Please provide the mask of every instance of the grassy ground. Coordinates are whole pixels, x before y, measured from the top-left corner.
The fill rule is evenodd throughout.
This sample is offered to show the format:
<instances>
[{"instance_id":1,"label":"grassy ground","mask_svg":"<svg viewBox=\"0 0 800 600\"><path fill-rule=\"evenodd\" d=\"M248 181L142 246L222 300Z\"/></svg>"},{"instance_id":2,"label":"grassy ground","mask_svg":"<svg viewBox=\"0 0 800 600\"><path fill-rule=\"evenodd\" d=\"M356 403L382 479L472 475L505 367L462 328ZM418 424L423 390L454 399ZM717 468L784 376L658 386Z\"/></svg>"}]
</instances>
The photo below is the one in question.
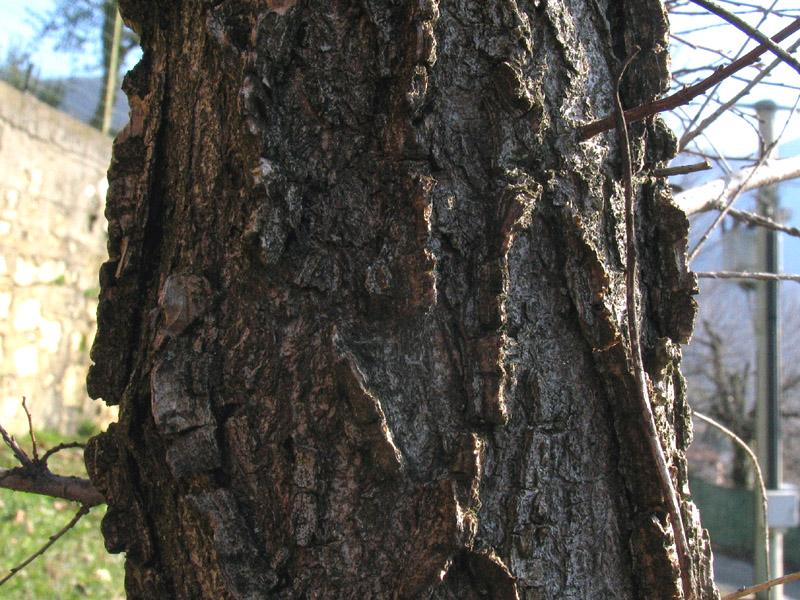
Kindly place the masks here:
<instances>
[{"instance_id":1,"label":"grassy ground","mask_svg":"<svg viewBox=\"0 0 800 600\"><path fill-rule=\"evenodd\" d=\"M105 511L105 505L94 508L44 554L13 577L0 588L0 598L7 600L74 600L88 598L107 600L123 599L125 595L123 583L124 573L121 555L109 555L105 550L100 530L100 522ZM5 576L10 568L18 565L45 543L54 534L70 521L79 508L78 504L46 497L0 489L0 579ZM47 462L55 473L86 477L81 449L69 449L56 454ZM41 454L45 450L67 440L51 434L37 434ZM10 450L3 444L0 453L0 466L8 468L17 466ZM17 440L27 452L30 448L29 440L21 438Z\"/></svg>"}]
</instances>

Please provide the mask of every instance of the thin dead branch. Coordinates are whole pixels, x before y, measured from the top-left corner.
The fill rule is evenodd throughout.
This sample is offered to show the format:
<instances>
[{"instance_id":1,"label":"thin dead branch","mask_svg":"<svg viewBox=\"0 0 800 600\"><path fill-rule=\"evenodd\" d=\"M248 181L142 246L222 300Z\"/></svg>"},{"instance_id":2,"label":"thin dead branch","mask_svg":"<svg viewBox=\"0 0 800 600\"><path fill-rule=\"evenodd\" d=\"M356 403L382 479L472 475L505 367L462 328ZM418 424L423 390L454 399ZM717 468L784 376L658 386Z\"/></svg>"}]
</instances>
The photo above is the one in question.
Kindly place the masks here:
<instances>
[{"instance_id":1,"label":"thin dead branch","mask_svg":"<svg viewBox=\"0 0 800 600\"><path fill-rule=\"evenodd\" d=\"M639 121L658 113L674 109L687 103L706 92L718 83L742 69L756 62L769 48L762 44L725 67L720 68L712 75L694 85L685 88L665 98L651 101L634 108L629 109L624 112L624 118L627 123ZM581 138L585 140L615 127L616 120L613 115L593 122L578 128ZM800 29L800 16L780 32L770 39L774 42L780 42Z\"/></svg>"},{"instance_id":2,"label":"thin dead branch","mask_svg":"<svg viewBox=\"0 0 800 600\"><path fill-rule=\"evenodd\" d=\"M81 449L85 449L86 444L79 442L70 442L66 443L61 443L50 449L46 451L40 460L41 463L46 464L49 458L53 455L63 450L68 449L76 448Z\"/></svg>"},{"instance_id":3,"label":"thin dead branch","mask_svg":"<svg viewBox=\"0 0 800 600\"><path fill-rule=\"evenodd\" d=\"M627 67L639 51L637 46L633 52L623 63L614 84L614 98L617 140L622 164L622 182L624 187L626 246L626 262L625 267L628 338L630 349L629 358L634 371L641 414L647 432L646 436L659 478L672 526L684 594L687 600L693 600L694 596L691 584L691 557L676 491L673 484L653 415L642 357L638 307L636 301L637 278L636 225L633 186L633 175L630 140L619 91L621 81Z\"/></svg>"},{"instance_id":4,"label":"thin dead branch","mask_svg":"<svg viewBox=\"0 0 800 600\"><path fill-rule=\"evenodd\" d=\"M38 494L82 503L91 507L105 503L105 498L93 485L90 480L78 477L58 475L51 472L43 467L19 467L12 469L0 468L0 488Z\"/></svg>"},{"instance_id":5,"label":"thin dead branch","mask_svg":"<svg viewBox=\"0 0 800 600\"><path fill-rule=\"evenodd\" d=\"M715 272L695 272L696 277L715 279L742 279L768 281L792 281L800 283L800 275L796 274L782 274L759 272L739 272L717 271Z\"/></svg>"},{"instance_id":6,"label":"thin dead branch","mask_svg":"<svg viewBox=\"0 0 800 600\"><path fill-rule=\"evenodd\" d=\"M0 468L0 488L37 494L79 502L89 507L105 503L105 498L92 484L88 479L54 474L47 468L47 461L54 453L69 447L83 446L77 443L63 444L47 452L39 459L36 447L35 436L31 427L31 435L34 445L34 454L36 458L31 459L1 424L0 432L5 442L11 449L22 466L12 469ZM29 413L23 401L26 413ZM29 425L31 420L29 415Z\"/></svg>"},{"instance_id":7,"label":"thin dead branch","mask_svg":"<svg viewBox=\"0 0 800 600\"><path fill-rule=\"evenodd\" d=\"M707 229L689 254L687 263L691 263L716 229L722 222L728 213L733 207L733 205L743 192L744 189L753 178L757 170L767 161L767 157L770 155L773 143L759 160L754 169L747 175L742 183L738 186L722 208L712 224ZM721 199L723 194L719 194Z\"/></svg>"},{"instance_id":8,"label":"thin dead branch","mask_svg":"<svg viewBox=\"0 0 800 600\"><path fill-rule=\"evenodd\" d=\"M733 13L723 8L710 0L691 0L696 4L702 7L723 19L753 39L759 41L761 45L765 46L773 53L793 68L800 74L800 63L782 48L775 43L768 37L738 17Z\"/></svg>"},{"instance_id":9,"label":"thin dead branch","mask_svg":"<svg viewBox=\"0 0 800 600\"><path fill-rule=\"evenodd\" d=\"M766 568L766 575L768 579L770 578L769 567L769 529L767 525L767 494L766 487L757 457L748 444L732 431L720 423L708 416L693 410L693 415L699 419L714 427L730 438L736 445L743 449L752 462L757 477L758 487L758 492L760 493L762 522L765 540L764 549L765 547L764 556ZM742 596L730 596L733 598L738 598Z\"/></svg>"},{"instance_id":10,"label":"thin dead branch","mask_svg":"<svg viewBox=\"0 0 800 600\"><path fill-rule=\"evenodd\" d=\"M34 463L16 441L14 437L9 434L1 424L0 427L0 434L6 444L12 451L17 459L23 466L23 467L32 468Z\"/></svg>"},{"instance_id":11,"label":"thin dead branch","mask_svg":"<svg viewBox=\"0 0 800 600\"><path fill-rule=\"evenodd\" d=\"M11 568L9 573L4 578L0 579L0 587L25 567L47 551L53 544L77 524L79 520L89 512L90 506L82 505L70 522L66 525L58 532L49 538L47 542L18 566Z\"/></svg>"},{"instance_id":12,"label":"thin dead branch","mask_svg":"<svg viewBox=\"0 0 800 600\"><path fill-rule=\"evenodd\" d=\"M709 170L712 168L710 164L707 160L702 161L704 162L657 169L652 171L652 175L658 177L666 177L689 174L702 171Z\"/></svg>"},{"instance_id":13,"label":"thin dead branch","mask_svg":"<svg viewBox=\"0 0 800 600\"><path fill-rule=\"evenodd\" d=\"M689 215L715 209L719 210L719 206L736 195L768 185L800 177L800 156L791 158L770 160L761 165L745 168L735 172L729 177L719 178L675 195L673 200Z\"/></svg>"},{"instance_id":14,"label":"thin dead branch","mask_svg":"<svg viewBox=\"0 0 800 600\"><path fill-rule=\"evenodd\" d=\"M737 600L746 596L770 589L771 588L800 579L800 572L796 572L754 586L738 590L730 594L723 596L720 600Z\"/></svg>"},{"instance_id":15,"label":"thin dead branch","mask_svg":"<svg viewBox=\"0 0 800 600\"><path fill-rule=\"evenodd\" d=\"M22 407L26 415L28 424L29 431L29 435L31 440L31 445L33 457L33 461L35 464L39 460L37 443L33 426L32 420L32 416L27 406L27 400L24 395L22 398Z\"/></svg>"},{"instance_id":16,"label":"thin dead branch","mask_svg":"<svg viewBox=\"0 0 800 600\"><path fill-rule=\"evenodd\" d=\"M794 237L800 237L800 228L784 225L764 216L754 213L737 209L731 209L727 212L731 217L737 220L748 224L778 231L785 233ZM722 206L717 209L721 210Z\"/></svg>"},{"instance_id":17,"label":"thin dead branch","mask_svg":"<svg viewBox=\"0 0 800 600\"><path fill-rule=\"evenodd\" d=\"M757 85L773 71L782 61L778 58L763 69L753 78L736 94L728 100L720 105L713 113L706 118L696 127L684 133L679 142L679 150L683 150L689 142L699 135L704 131L726 111L742 98L748 95L753 89ZM800 45L800 40L787 47L789 52L794 52Z\"/></svg>"}]
</instances>

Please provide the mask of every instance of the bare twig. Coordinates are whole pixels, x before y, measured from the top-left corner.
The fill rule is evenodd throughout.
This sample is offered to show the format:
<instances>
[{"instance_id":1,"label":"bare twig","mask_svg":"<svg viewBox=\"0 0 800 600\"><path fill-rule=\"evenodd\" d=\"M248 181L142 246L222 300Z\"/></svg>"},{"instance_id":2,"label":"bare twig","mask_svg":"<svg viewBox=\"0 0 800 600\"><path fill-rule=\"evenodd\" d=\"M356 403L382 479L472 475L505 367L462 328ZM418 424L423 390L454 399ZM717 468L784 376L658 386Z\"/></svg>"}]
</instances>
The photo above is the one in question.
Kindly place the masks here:
<instances>
[{"instance_id":1,"label":"bare twig","mask_svg":"<svg viewBox=\"0 0 800 600\"><path fill-rule=\"evenodd\" d=\"M93 485L88 479L54 474L47 468L47 461L54 453L69 447L84 447L77 442L62 444L53 449L48 451L40 458L31 459L8 432L0 424L0 432L5 442L13 451L21 466L13 469L0 468L0 488L39 494L79 502L89 507L105 503L105 498ZM34 434L31 426L31 436L36 447ZM23 402L23 406L29 415L27 408Z\"/></svg>"},{"instance_id":2,"label":"bare twig","mask_svg":"<svg viewBox=\"0 0 800 600\"><path fill-rule=\"evenodd\" d=\"M754 87L772 72L782 61L778 58L763 69L753 78L748 80L748 83L736 94L725 102L720 105L716 110L693 129L687 130L682 136L679 142L679 150L684 150L686 146L689 142L700 134L723 113L730 108L742 98L748 95ZM794 52L800 45L800 40L787 47L789 52Z\"/></svg>"},{"instance_id":3,"label":"bare twig","mask_svg":"<svg viewBox=\"0 0 800 600\"><path fill-rule=\"evenodd\" d=\"M34 464L39 461L38 452L37 443L35 435L32 421L32 417L27 405L25 395L22 398L22 406L27 418L32 448L33 460Z\"/></svg>"},{"instance_id":4,"label":"bare twig","mask_svg":"<svg viewBox=\"0 0 800 600\"><path fill-rule=\"evenodd\" d=\"M712 169L710 163L706 160L702 161L704 162L685 165L681 165L653 170L651 174L657 177L669 177L671 176L689 174Z\"/></svg>"},{"instance_id":5,"label":"bare twig","mask_svg":"<svg viewBox=\"0 0 800 600\"><path fill-rule=\"evenodd\" d=\"M82 505L69 523L58 532L49 538L47 542L39 549L19 565L10 569L10 573L0 580L0 586L1 586L34 560L45 553L50 547L68 531L76 525L79 520L89 512L90 506Z\"/></svg>"},{"instance_id":6,"label":"bare twig","mask_svg":"<svg viewBox=\"0 0 800 600\"><path fill-rule=\"evenodd\" d=\"M739 221L758 226L782 232L795 237L800 237L800 228L784 225L762 215L737 209L729 209L728 214L733 218ZM722 206L718 207L721 211Z\"/></svg>"},{"instance_id":7,"label":"bare twig","mask_svg":"<svg viewBox=\"0 0 800 600\"><path fill-rule=\"evenodd\" d=\"M624 119L626 123L635 122L655 114L676 108L689 102L707 91L721 81L757 61L760 56L768 50L767 46L762 44L730 64L717 70L714 74L694 85L685 88L665 98L651 101L637 107L624 111ZM611 116L588 124L578 128L581 138L585 140L616 127L616 118ZM796 18L794 22L770 39L774 42L779 42L800 29L800 18Z\"/></svg>"},{"instance_id":8,"label":"bare twig","mask_svg":"<svg viewBox=\"0 0 800 600\"><path fill-rule=\"evenodd\" d=\"M742 184L737 187L711 225L707 229L698 241L694 248L689 254L687 262L691 263L702 248L713 232L722 222L727 214L732 209L733 205L743 192L743 191L758 169L763 165L770 153L768 150L759 160L756 166L746 177Z\"/></svg>"},{"instance_id":9,"label":"bare twig","mask_svg":"<svg viewBox=\"0 0 800 600\"><path fill-rule=\"evenodd\" d=\"M31 493L80 502L90 507L105 503L105 499L89 480L77 477L57 475L42 467L27 468L22 467L11 469L0 468L0 488Z\"/></svg>"},{"instance_id":10,"label":"bare twig","mask_svg":"<svg viewBox=\"0 0 800 600\"><path fill-rule=\"evenodd\" d=\"M733 194L717 216L712 224L706 231L688 257L688 263L692 262L715 229L720 225L725 217L732 208L734 203L748 184L754 177L756 172L766 163L771 155L773 150L783 136L789 124L788 118L781 131L769 145L763 149L762 154L753 170L749 172L742 183ZM800 101L800 96L798 96L791 110L793 115Z\"/></svg>"},{"instance_id":11,"label":"bare twig","mask_svg":"<svg viewBox=\"0 0 800 600\"><path fill-rule=\"evenodd\" d=\"M710 12L725 20L747 36L752 38L768 48L770 52L781 58L796 71L800 75L800 65L795 58L757 29L749 25L744 21L731 12L726 10L711 0L691 0L696 4L703 7Z\"/></svg>"},{"instance_id":12,"label":"bare twig","mask_svg":"<svg viewBox=\"0 0 800 600\"><path fill-rule=\"evenodd\" d=\"M723 19L750 37L758 41L792 67L800 74L800 63L781 47L776 44L768 37L735 15L710 0L690 0Z\"/></svg>"},{"instance_id":13,"label":"bare twig","mask_svg":"<svg viewBox=\"0 0 800 600\"><path fill-rule=\"evenodd\" d=\"M800 157L793 157L784 159L772 159L763 164L745 168L737 171L728 177L719 178L681 193L674 196L674 201L689 215L713 209L719 209L719 205L738 193L742 193L768 185L792 179L800 176Z\"/></svg>"},{"instance_id":14,"label":"bare twig","mask_svg":"<svg viewBox=\"0 0 800 600\"><path fill-rule=\"evenodd\" d=\"M732 431L714 419L697 411L693 411L694 416L719 430L727 436L746 453L753 465L757 478L762 510L761 513L765 542L764 547L764 559L766 567L766 578L770 579L769 564L769 529L767 525L767 494L766 487L757 457L747 443ZM724 600L728 598L738 598L742 596L726 596ZM762 588L754 591L760 591L768 588Z\"/></svg>"},{"instance_id":15,"label":"bare twig","mask_svg":"<svg viewBox=\"0 0 800 600\"><path fill-rule=\"evenodd\" d=\"M718 271L714 272L694 272L697 277L716 279L745 279L767 281L794 281L800 283L800 275L796 274L781 274L761 272L739 272Z\"/></svg>"},{"instance_id":16,"label":"bare twig","mask_svg":"<svg viewBox=\"0 0 800 600\"><path fill-rule=\"evenodd\" d=\"M800 579L800 572L796 572L754 586L738 590L730 594L723 596L720 600L734 600L769 589L776 586Z\"/></svg>"},{"instance_id":17,"label":"bare twig","mask_svg":"<svg viewBox=\"0 0 800 600\"><path fill-rule=\"evenodd\" d=\"M633 177L629 135L619 92L620 84L626 68L639 51L638 46L622 65L614 86L614 100L618 145L621 156L625 202L626 256L625 276L626 284L627 321L631 363L636 381L638 401L646 430L646 436L658 474L673 530L684 595L687 600L694 598L690 573L691 566L690 553L684 528L677 494L672 481L652 411L641 351L639 317L636 301L637 266L636 245L636 226L633 187Z\"/></svg>"},{"instance_id":18,"label":"bare twig","mask_svg":"<svg viewBox=\"0 0 800 600\"><path fill-rule=\"evenodd\" d=\"M20 463L27 468L33 468L34 464L28 456L11 435L0 424L0 434L6 444L12 451Z\"/></svg>"},{"instance_id":19,"label":"bare twig","mask_svg":"<svg viewBox=\"0 0 800 600\"><path fill-rule=\"evenodd\" d=\"M43 456L39 459L41 463L46 465L49 458L53 455L63 450L67 449L76 448L85 449L86 444L79 442L70 442L66 443L61 443L50 449L45 452Z\"/></svg>"}]
</instances>

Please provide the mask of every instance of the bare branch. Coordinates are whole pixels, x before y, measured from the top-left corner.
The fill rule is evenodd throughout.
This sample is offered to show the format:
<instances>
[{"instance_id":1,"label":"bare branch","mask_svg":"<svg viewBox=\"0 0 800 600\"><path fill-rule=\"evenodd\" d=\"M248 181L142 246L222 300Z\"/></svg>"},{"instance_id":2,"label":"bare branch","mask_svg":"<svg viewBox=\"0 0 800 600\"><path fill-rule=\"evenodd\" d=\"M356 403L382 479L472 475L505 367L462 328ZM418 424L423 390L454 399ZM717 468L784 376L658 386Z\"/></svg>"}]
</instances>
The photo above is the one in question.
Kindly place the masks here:
<instances>
[{"instance_id":1,"label":"bare branch","mask_svg":"<svg viewBox=\"0 0 800 600\"><path fill-rule=\"evenodd\" d=\"M783 584L800 579L800 572L796 572L791 574L768 581L767 582L750 587L742 589L722 597L721 600L736 600L771 588Z\"/></svg>"},{"instance_id":2,"label":"bare branch","mask_svg":"<svg viewBox=\"0 0 800 600\"><path fill-rule=\"evenodd\" d=\"M693 249L689 254L687 262L691 263L708 240L713 232L722 222L732 208L734 204L741 194L743 189L752 177L752 172L747 177L726 202L710 227L708 227ZM756 166L756 169L761 166L766 162L769 155L769 150L759 160Z\"/></svg>"},{"instance_id":3,"label":"bare branch","mask_svg":"<svg viewBox=\"0 0 800 600\"><path fill-rule=\"evenodd\" d=\"M21 467L10 469L0 468L0 488L31 493L80 502L90 507L105 503L105 499L89 480L77 477L57 475L42 467L33 467L29 468Z\"/></svg>"},{"instance_id":4,"label":"bare branch","mask_svg":"<svg viewBox=\"0 0 800 600\"><path fill-rule=\"evenodd\" d=\"M20 463L27 468L33 468L34 464L25 452L11 435L0 424L0 434L6 444L12 451Z\"/></svg>"},{"instance_id":5,"label":"bare branch","mask_svg":"<svg viewBox=\"0 0 800 600\"><path fill-rule=\"evenodd\" d=\"M689 102L707 91L719 82L757 61L760 56L768 50L767 46L762 44L727 66L719 69L712 75L696 84L685 88L665 98L651 101L637 107L625 111L624 116L627 123L639 121L649 116L676 108ZM610 116L578 128L581 138L585 140L615 127L615 118ZM780 32L770 39L774 42L779 42L800 29L800 16Z\"/></svg>"},{"instance_id":6,"label":"bare branch","mask_svg":"<svg viewBox=\"0 0 800 600\"><path fill-rule=\"evenodd\" d=\"M770 38L751 26L731 12L724 9L720 6L710 0L691 0L696 4L702 7L723 19L750 37L758 41L779 57L793 68L800 74L800 63L782 48L773 42Z\"/></svg>"},{"instance_id":7,"label":"bare branch","mask_svg":"<svg viewBox=\"0 0 800 600\"><path fill-rule=\"evenodd\" d=\"M22 398L22 406L27 418L29 430L30 437L32 446L33 462L35 463L39 460L37 444L32 421L32 417L27 405L25 395Z\"/></svg>"},{"instance_id":8,"label":"bare branch","mask_svg":"<svg viewBox=\"0 0 800 600\"><path fill-rule=\"evenodd\" d=\"M34 560L45 553L50 547L68 531L76 525L79 520L89 512L90 506L82 505L69 523L58 532L49 538L47 542L38 550L19 565L10 569L10 573L0 580L0 587Z\"/></svg>"},{"instance_id":9,"label":"bare branch","mask_svg":"<svg viewBox=\"0 0 800 600\"><path fill-rule=\"evenodd\" d=\"M47 468L47 460L55 453L68 447L82 447L84 445L76 442L58 445L39 458L29 411L23 398L23 407L28 417L30 432L34 447L35 459L31 459L1 424L0 434L11 449L22 466L12 469L0 468L0 488L37 494L79 502L89 507L105 503L105 498L88 479L54 474Z\"/></svg>"},{"instance_id":10,"label":"bare branch","mask_svg":"<svg viewBox=\"0 0 800 600\"><path fill-rule=\"evenodd\" d=\"M737 209L729 209L728 214L733 218L739 221L758 226L782 232L795 237L800 237L800 228L784 225L764 216L754 213ZM721 210L723 206L721 202L717 208Z\"/></svg>"},{"instance_id":11,"label":"bare branch","mask_svg":"<svg viewBox=\"0 0 800 600\"><path fill-rule=\"evenodd\" d=\"M782 274L759 272L739 272L717 271L715 272L695 272L696 277L715 279L743 279L767 281L794 281L800 283L800 274Z\"/></svg>"},{"instance_id":12,"label":"bare branch","mask_svg":"<svg viewBox=\"0 0 800 600\"><path fill-rule=\"evenodd\" d=\"M757 75L748 82L740 91L727 101L719 106L716 110L693 129L684 133L681 138L679 144L679 150L683 150L687 144L701 133L723 113L730 108L743 97L749 94L755 86L761 82L766 77L782 62L781 59L776 59L765 68ZM788 51L793 52L800 46L800 40L788 47Z\"/></svg>"},{"instance_id":13,"label":"bare branch","mask_svg":"<svg viewBox=\"0 0 800 600\"><path fill-rule=\"evenodd\" d=\"M652 175L658 177L669 177L671 176L688 174L708 170L712 168L708 161L706 159L701 163L697 163L657 169L652 172Z\"/></svg>"},{"instance_id":14,"label":"bare branch","mask_svg":"<svg viewBox=\"0 0 800 600\"><path fill-rule=\"evenodd\" d=\"M736 195L771 184L800 177L800 156L791 158L771 160L760 166L746 168L733 173L731 177L721 178L674 195L674 202L689 215L710 210L719 209L720 205Z\"/></svg>"},{"instance_id":15,"label":"bare branch","mask_svg":"<svg viewBox=\"0 0 800 600\"><path fill-rule=\"evenodd\" d=\"M70 442L66 443L61 443L50 449L46 451L44 455L41 457L40 462L45 465L50 457L55 454L63 450L68 449L74 448L85 449L86 444L79 442Z\"/></svg>"}]
</instances>

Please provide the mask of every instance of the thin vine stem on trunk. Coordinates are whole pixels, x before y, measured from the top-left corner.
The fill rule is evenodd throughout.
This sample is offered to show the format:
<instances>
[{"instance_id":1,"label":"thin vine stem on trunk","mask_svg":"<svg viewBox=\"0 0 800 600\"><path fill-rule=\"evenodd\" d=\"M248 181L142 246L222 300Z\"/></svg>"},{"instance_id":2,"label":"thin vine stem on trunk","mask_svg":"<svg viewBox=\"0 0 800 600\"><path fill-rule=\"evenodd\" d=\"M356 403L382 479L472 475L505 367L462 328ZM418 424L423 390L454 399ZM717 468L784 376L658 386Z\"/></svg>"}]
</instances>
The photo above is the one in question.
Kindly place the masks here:
<instances>
[{"instance_id":1,"label":"thin vine stem on trunk","mask_svg":"<svg viewBox=\"0 0 800 600\"><path fill-rule=\"evenodd\" d=\"M677 493L672 481L652 410L642 356L639 323L639 314L636 300L637 278L636 227L633 185L633 174L629 136L619 90L622 78L628 65L640 50L638 46L622 65L614 86L614 97L618 144L621 157L625 204L626 252L626 264L625 269L626 283L627 320L630 351L630 360L635 376L639 406L646 431L646 436L657 470L673 531L681 576L681 581L685 598L690 600L694 598L691 576L691 556L681 515Z\"/></svg>"}]
</instances>

